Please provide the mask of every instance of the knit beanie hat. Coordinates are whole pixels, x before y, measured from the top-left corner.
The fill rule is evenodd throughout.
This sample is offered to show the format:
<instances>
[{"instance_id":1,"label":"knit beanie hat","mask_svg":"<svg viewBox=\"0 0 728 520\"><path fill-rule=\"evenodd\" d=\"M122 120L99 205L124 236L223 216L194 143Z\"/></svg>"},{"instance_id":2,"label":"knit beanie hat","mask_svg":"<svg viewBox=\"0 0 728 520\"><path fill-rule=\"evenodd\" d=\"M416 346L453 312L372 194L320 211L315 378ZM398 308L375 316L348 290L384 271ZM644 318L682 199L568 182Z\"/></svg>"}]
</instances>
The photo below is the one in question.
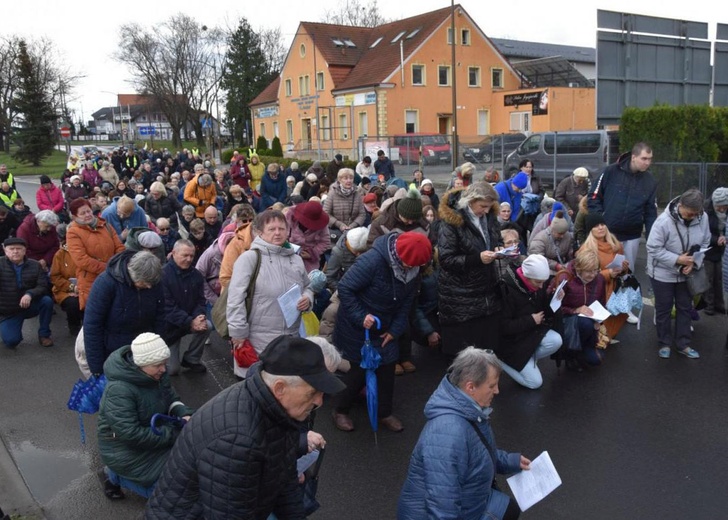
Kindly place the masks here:
<instances>
[{"instance_id":1,"label":"knit beanie hat","mask_svg":"<svg viewBox=\"0 0 728 520\"><path fill-rule=\"evenodd\" d=\"M138 238L138 242L140 246L144 248L151 249L159 247L163 245L161 237L153 231L146 231L139 234Z\"/></svg>"},{"instance_id":2,"label":"knit beanie hat","mask_svg":"<svg viewBox=\"0 0 728 520\"><path fill-rule=\"evenodd\" d=\"M132 341L131 348L134 363L140 367L156 364L167 360L170 356L170 349L161 337L154 333L141 333Z\"/></svg>"},{"instance_id":3,"label":"knit beanie hat","mask_svg":"<svg viewBox=\"0 0 728 520\"><path fill-rule=\"evenodd\" d=\"M369 233L369 227L357 227L347 231L346 236L346 240L350 248L354 251L358 252L362 252L366 250L367 246L367 241Z\"/></svg>"},{"instance_id":4,"label":"knit beanie hat","mask_svg":"<svg viewBox=\"0 0 728 520\"><path fill-rule=\"evenodd\" d=\"M429 240L424 234L412 231L403 233L397 237L395 246L397 254L402 262L408 266L412 267L425 265L430 261L432 253L432 246Z\"/></svg>"},{"instance_id":5,"label":"knit beanie hat","mask_svg":"<svg viewBox=\"0 0 728 520\"><path fill-rule=\"evenodd\" d=\"M567 232L569 228L569 224L566 220L562 211L557 211L550 224L552 231L559 233L563 233Z\"/></svg>"},{"instance_id":6,"label":"knit beanie hat","mask_svg":"<svg viewBox=\"0 0 728 520\"><path fill-rule=\"evenodd\" d=\"M724 206L728 205L728 188L724 187L719 187L713 192L712 197L712 201L714 206Z\"/></svg>"},{"instance_id":7,"label":"knit beanie hat","mask_svg":"<svg viewBox=\"0 0 728 520\"><path fill-rule=\"evenodd\" d=\"M512 181L512 185L522 190L525 188L529 181L528 175L524 172L520 172L515 176L513 177Z\"/></svg>"},{"instance_id":8,"label":"knit beanie hat","mask_svg":"<svg viewBox=\"0 0 728 520\"><path fill-rule=\"evenodd\" d=\"M363 203L366 204L377 201L377 195L373 193L369 193L363 197Z\"/></svg>"},{"instance_id":9,"label":"knit beanie hat","mask_svg":"<svg viewBox=\"0 0 728 520\"><path fill-rule=\"evenodd\" d=\"M409 190L404 198L398 201L397 206L397 211L399 215L405 218L416 221L422 219L422 204L420 192L415 187ZM418 264L407 264L410 265L420 265Z\"/></svg>"},{"instance_id":10,"label":"knit beanie hat","mask_svg":"<svg viewBox=\"0 0 728 520\"><path fill-rule=\"evenodd\" d=\"M585 218L585 232L587 237L592 229L596 226L600 224L606 224L605 220L602 214L592 213L588 213Z\"/></svg>"},{"instance_id":11,"label":"knit beanie hat","mask_svg":"<svg viewBox=\"0 0 728 520\"><path fill-rule=\"evenodd\" d=\"M521 266L523 275L528 278L534 280L547 280L551 276L547 259L542 254L531 254L523 262Z\"/></svg>"}]
</instances>

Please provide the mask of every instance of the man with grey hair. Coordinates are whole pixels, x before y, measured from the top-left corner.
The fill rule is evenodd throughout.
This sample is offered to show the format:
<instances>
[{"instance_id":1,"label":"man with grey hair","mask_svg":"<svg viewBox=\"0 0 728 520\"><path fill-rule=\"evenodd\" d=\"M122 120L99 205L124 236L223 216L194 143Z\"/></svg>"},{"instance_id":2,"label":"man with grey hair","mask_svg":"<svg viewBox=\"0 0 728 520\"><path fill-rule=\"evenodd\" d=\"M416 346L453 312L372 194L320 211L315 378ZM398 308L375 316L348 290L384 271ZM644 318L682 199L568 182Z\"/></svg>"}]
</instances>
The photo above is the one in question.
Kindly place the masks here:
<instances>
[{"instance_id":1,"label":"man with grey hair","mask_svg":"<svg viewBox=\"0 0 728 520\"><path fill-rule=\"evenodd\" d=\"M273 340L260 355L260 361L250 368L244 381L224 390L199 409L182 431L176 442L145 511L145 518L149 520L184 518L267 518L272 512L280 519L305 519L295 460L301 454L319 447L309 444L304 451L299 443L306 420L312 411L322 405L323 393L334 394L345 388L335 375L327 370L321 349L309 340L283 335Z\"/></svg>"},{"instance_id":2,"label":"man with grey hair","mask_svg":"<svg viewBox=\"0 0 728 520\"><path fill-rule=\"evenodd\" d=\"M419 520L425 518L487 518L510 519L518 518L520 511L515 501L495 487L495 473L509 474L529 469L530 460L518 453L509 453L497 448L489 420L492 400L499 392L498 385L501 367L496 355L490 350L483 350L470 346L461 351L450 366L446 375L425 406L426 423L410 460L408 475L399 499L397 520Z\"/></svg>"},{"instance_id":3,"label":"man with grey hair","mask_svg":"<svg viewBox=\"0 0 728 520\"><path fill-rule=\"evenodd\" d=\"M129 343L142 332L153 332L163 336L165 327L164 294L161 282L162 274L162 265L158 258L149 251L136 251L126 250L112 257L109 261L106 270L95 280L86 303L83 326L86 353L89 369L92 374L102 374L104 362L113 351Z\"/></svg>"},{"instance_id":4,"label":"man with grey hair","mask_svg":"<svg viewBox=\"0 0 728 520\"><path fill-rule=\"evenodd\" d=\"M206 301L204 293L204 277L194 266L195 246L188 240L180 239L174 245L170 259L162 270L162 283L164 290L166 330L163 338L170 348L171 354L167 362L167 370L170 376L178 374L181 366L195 373L204 373L207 369L201 361L205 343L209 336L212 327L206 316ZM182 356L182 340L188 335L192 336L186 351Z\"/></svg>"}]
</instances>

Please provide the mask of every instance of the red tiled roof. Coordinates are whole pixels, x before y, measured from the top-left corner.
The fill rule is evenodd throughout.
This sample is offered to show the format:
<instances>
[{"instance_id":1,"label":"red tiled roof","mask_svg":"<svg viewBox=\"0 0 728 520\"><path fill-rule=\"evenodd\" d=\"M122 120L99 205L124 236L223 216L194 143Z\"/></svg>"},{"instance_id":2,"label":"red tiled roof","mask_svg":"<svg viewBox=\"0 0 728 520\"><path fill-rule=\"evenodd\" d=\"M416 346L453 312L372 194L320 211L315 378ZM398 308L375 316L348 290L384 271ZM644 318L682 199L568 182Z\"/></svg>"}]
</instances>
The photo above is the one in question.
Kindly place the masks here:
<instances>
[{"instance_id":1,"label":"red tiled roof","mask_svg":"<svg viewBox=\"0 0 728 520\"><path fill-rule=\"evenodd\" d=\"M432 33L439 26L449 17L451 11L450 7L440 9L373 28L365 53L351 72L341 84L336 84L335 88L340 90L378 84L384 81L400 64L400 41L403 41L403 52L405 61ZM380 37L381 41L372 49L368 47ZM394 43L390 42L401 33L405 33ZM411 38L406 38L416 29L420 30Z\"/></svg>"},{"instance_id":2,"label":"red tiled roof","mask_svg":"<svg viewBox=\"0 0 728 520\"><path fill-rule=\"evenodd\" d=\"M278 99L278 92L280 84L280 75L279 75L253 100L249 104L250 107L254 106L268 104L272 103L276 103Z\"/></svg>"}]
</instances>

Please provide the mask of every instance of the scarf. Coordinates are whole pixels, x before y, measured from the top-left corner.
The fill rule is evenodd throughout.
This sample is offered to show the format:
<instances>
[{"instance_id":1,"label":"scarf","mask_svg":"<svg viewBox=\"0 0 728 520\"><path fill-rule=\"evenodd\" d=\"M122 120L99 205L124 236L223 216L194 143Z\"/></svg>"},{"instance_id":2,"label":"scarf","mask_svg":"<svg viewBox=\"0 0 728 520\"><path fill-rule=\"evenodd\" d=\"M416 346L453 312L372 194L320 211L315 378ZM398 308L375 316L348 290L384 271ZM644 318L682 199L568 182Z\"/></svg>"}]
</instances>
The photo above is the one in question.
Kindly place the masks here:
<instances>
[{"instance_id":1,"label":"scarf","mask_svg":"<svg viewBox=\"0 0 728 520\"><path fill-rule=\"evenodd\" d=\"M533 285L525 276L522 271L522 267L518 267L520 268L517 268L516 273L524 285L527 290L532 293L538 292L539 288Z\"/></svg>"},{"instance_id":2,"label":"scarf","mask_svg":"<svg viewBox=\"0 0 728 520\"><path fill-rule=\"evenodd\" d=\"M388 250L390 258L390 264L395 278L405 284L406 284L415 279L419 273L419 267L412 267L405 269L403 263L396 250L396 239L399 234L390 234L388 242Z\"/></svg>"},{"instance_id":3,"label":"scarf","mask_svg":"<svg viewBox=\"0 0 728 520\"><path fill-rule=\"evenodd\" d=\"M480 232L484 239L486 246L486 250L491 250L490 237L488 231L488 216L487 212L483 217L477 217L468 205L466 208L468 218L473 224Z\"/></svg>"}]
</instances>

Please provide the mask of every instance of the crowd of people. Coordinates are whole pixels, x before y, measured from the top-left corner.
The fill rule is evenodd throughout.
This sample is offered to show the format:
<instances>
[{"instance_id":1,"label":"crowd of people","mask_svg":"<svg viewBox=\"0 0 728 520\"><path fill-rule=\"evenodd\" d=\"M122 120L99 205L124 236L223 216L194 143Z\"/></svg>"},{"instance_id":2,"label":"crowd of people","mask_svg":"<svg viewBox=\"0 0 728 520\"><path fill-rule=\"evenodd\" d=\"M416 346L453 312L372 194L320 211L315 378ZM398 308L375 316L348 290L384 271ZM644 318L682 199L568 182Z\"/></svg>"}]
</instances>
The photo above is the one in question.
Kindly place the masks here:
<instances>
[{"instance_id":1,"label":"crowd of people","mask_svg":"<svg viewBox=\"0 0 728 520\"><path fill-rule=\"evenodd\" d=\"M54 302L65 312L69 330L83 346L77 353L84 375L109 379L99 418L99 444L105 468L104 491L110 499L124 498L123 488L150 498L147 518L173 518L183 508L203 518L243 510L256 517L301 518L298 477L290 462L325 445L309 417L325 393L335 394L331 419L338 431L349 432L357 428L349 413L367 382L360 349L366 333L382 359L376 369L379 424L396 433L406 428L395 411L395 378L418 370L412 359L412 342L441 351L452 364L425 409L428 422L415 450L399 506L399 518L517 518L518 510L511 498L490 487L494 474L528 470L528 458L495 450L488 415L501 371L525 388L538 389L544 382L537 362L550 357L577 373L601 365L625 323L638 323L639 305L612 307L634 274L640 237L647 236L647 270L654 294L659 357L666 358L674 351L694 360L700 355L691 343L691 316L701 293L705 314L725 313L723 277L728 188L718 188L708 197L692 188L670 202L658 217L651 147L640 142L590 184L588 170L579 167L548 196L530 160L503 181L492 167L480 175L471 162L458 166L444 192L418 170L402 180L383 151L348 169L339 154L325 166L316 160L308 170L264 162L251 150L220 166L194 150L172 155L165 151L128 150L70 159L59 183L41 175L35 215L26 208L5 165L0 165L0 237L4 254L0 261L0 331L5 347L16 348L22 341L22 321L37 316L39 344L53 347L50 325ZM235 376L243 382L221 393L197 412L183 405L173 391L170 376L205 373L203 354L213 329L230 342ZM170 416L160 435L149 433L153 414ZM701 271L708 284L697 295L693 288ZM314 315L316 333L311 337L303 317ZM239 414L259 421L241 430ZM608 318L595 319L600 306L611 310ZM471 463L463 463L463 451L479 454ZM241 465L221 468L218 456Z\"/></svg>"}]
</instances>

